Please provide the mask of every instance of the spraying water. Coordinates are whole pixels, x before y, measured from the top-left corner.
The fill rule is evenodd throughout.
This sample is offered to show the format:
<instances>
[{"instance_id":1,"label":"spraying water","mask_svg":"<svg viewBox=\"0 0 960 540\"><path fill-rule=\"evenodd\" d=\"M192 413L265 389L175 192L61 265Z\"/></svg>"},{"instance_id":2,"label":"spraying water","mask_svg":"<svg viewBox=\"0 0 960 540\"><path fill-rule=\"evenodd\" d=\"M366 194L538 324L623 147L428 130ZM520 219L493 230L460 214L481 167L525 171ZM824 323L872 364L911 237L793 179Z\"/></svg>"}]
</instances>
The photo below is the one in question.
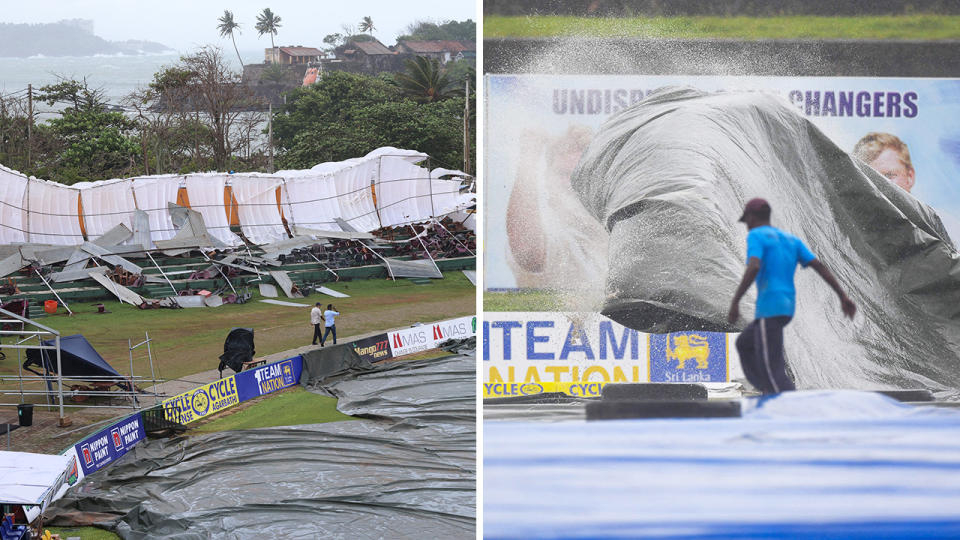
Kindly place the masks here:
<instances>
[{"instance_id":1,"label":"spraying water","mask_svg":"<svg viewBox=\"0 0 960 540\"><path fill-rule=\"evenodd\" d=\"M797 272L798 308L794 321L787 328L787 355L799 388L861 388L921 386L940 392L940 397L956 396L956 379L960 367L960 257L934 211L847 154L779 97L765 93L725 92L711 94L691 89L667 88L610 118L595 136L573 175L572 185L586 207L610 231L604 314L623 324L648 333L694 329L735 332L748 322L744 319L732 328L724 321L730 298L744 269L745 228L736 221L746 200L759 195L773 206L773 225L800 236L829 267L861 309L854 323L843 320L835 294L810 272Z\"/></svg>"}]
</instances>

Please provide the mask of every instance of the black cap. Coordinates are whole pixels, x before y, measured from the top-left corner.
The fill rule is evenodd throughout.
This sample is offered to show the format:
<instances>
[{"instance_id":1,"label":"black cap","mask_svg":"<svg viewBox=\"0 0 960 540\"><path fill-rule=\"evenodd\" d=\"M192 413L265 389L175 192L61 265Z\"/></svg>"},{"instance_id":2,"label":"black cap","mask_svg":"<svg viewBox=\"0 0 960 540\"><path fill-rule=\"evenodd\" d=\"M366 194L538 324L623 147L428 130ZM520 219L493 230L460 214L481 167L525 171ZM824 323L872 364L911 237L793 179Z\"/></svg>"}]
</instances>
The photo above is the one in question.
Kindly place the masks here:
<instances>
[{"instance_id":1,"label":"black cap","mask_svg":"<svg viewBox=\"0 0 960 540\"><path fill-rule=\"evenodd\" d=\"M769 216L771 208L768 202L762 198L753 198L746 203L742 214L738 221L745 222L747 214L765 214Z\"/></svg>"}]
</instances>

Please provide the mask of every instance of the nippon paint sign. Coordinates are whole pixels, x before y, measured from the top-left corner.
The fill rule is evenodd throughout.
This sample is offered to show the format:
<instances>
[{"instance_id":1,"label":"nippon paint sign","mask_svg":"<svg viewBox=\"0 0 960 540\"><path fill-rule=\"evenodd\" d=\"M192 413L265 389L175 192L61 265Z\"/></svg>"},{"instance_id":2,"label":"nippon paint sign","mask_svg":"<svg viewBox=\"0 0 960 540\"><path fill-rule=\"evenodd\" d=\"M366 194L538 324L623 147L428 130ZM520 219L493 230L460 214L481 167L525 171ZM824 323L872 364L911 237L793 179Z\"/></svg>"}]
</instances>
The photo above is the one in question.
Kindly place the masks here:
<instances>
[{"instance_id":1,"label":"nippon paint sign","mask_svg":"<svg viewBox=\"0 0 960 540\"><path fill-rule=\"evenodd\" d=\"M684 332L662 335L645 334L625 327L597 313L515 312L487 312L483 324L483 397L498 397L530 395L548 392L560 392L583 397L598 396L605 383L679 382L723 382L729 380L727 334L707 332Z\"/></svg>"},{"instance_id":2,"label":"nippon paint sign","mask_svg":"<svg viewBox=\"0 0 960 540\"><path fill-rule=\"evenodd\" d=\"M388 333L390 352L393 357L401 356L435 348L440 343L454 339L463 339L476 335L476 317L470 316L427 324L417 326Z\"/></svg>"},{"instance_id":3,"label":"nippon paint sign","mask_svg":"<svg viewBox=\"0 0 960 540\"><path fill-rule=\"evenodd\" d=\"M84 476L98 470L122 456L133 447L146 438L141 415L137 413L117 423L112 425L81 441L75 445L76 454Z\"/></svg>"}]
</instances>

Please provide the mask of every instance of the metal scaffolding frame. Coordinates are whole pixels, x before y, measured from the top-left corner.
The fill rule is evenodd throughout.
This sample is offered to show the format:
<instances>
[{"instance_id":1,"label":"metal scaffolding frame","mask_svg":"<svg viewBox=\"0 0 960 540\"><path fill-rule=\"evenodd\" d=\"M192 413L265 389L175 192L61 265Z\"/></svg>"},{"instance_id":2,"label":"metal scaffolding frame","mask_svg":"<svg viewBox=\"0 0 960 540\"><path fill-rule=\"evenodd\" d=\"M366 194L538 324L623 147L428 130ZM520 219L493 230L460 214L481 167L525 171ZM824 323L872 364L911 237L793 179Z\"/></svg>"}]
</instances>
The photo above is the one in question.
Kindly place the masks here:
<instances>
[{"instance_id":1,"label":"metal scaffolding frame","mask_svg":"<svg viewBox=\"0 0 960 540\"><path fill-rule=\"evenodd\" d=\"M149 335L145 333L146 340L134 346L128 339L128 345L130 352L130 377L102 376L84 376L82 380L88 382L120 382L129 384L129 390L82 390L68 389L66 393L70 396L94 397L98 396L129 397L132 404L120 404L100 405L84 403L80 404L64 403L64 395L63 380L72 378L62 376L61 332L30 319L0 308L0 352L4 349L17 349L17 375L0 375L0 384L17 381L18 389L0 388L0 395L19 395L19 401L14 403L0 402L0 406L17 406L25 403L25 396L45 396L48 406L57 406L59 410L59 419L65 419L65 408L122 408L141 409L138 395L153 396L155 402L164 395L156 393L156 380ZM56 350L56 373L47 373L43 375L23 375L23 355L21 351L30 349L43 351ZM151 372L151 378L133 375L133 350L146 345ZM138 391L135 384L146 381L153 381L154 392ZM46 389L36 390L24 389L24 383L45 383ZM9 323L18 324L22 328L11 330L3 330L2 325ZM16 341L12 343L4 343L2 337L15 336ZM42 341L54 339L54 345L43 345ZM55 380L56 390L50 387ZM37 330L28 330L30 326ZM38 340L35 344L28 342Z\"/></svg>"}]
</instances>

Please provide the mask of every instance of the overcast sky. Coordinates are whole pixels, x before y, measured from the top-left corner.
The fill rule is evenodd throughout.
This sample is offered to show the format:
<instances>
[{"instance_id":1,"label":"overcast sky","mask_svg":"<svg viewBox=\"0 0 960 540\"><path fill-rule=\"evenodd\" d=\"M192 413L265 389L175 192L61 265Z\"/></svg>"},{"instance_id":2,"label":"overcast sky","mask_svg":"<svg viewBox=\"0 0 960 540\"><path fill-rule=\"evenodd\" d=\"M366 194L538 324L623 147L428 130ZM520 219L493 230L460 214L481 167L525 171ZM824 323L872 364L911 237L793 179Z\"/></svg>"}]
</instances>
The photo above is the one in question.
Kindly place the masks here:
<instances>
[{"instance_id":1,"label":"overcast sky","mask_svg":"<svg viewBox=\"0 0 960 540\"><path fill-rule=\"evenodd\" d=\"M62 19L81 18L95 20L95 34L109 40L142 39L159 42L181 51L210 43L230 47L229 39L220 38L216 26L225 9L232 10L235 20L241 24L241 34L237 36L237 45L242 51L270 47L269 35L258 37L255 29L256 15L268 6L281 20L281 25L275 38L277 45L297 45L322 47L324 35L341 32L341 25L345 23L356 26L364 16L371 16L375 27L373 36L390 46L409 24L417 20L478 20L475 0L311 0L223 0L219 2L206 0L165 0L148 2L140 0L31 0L27 1L3 1L0 22L28 23L55 22Z\"/></svg>"}]
</instances>

